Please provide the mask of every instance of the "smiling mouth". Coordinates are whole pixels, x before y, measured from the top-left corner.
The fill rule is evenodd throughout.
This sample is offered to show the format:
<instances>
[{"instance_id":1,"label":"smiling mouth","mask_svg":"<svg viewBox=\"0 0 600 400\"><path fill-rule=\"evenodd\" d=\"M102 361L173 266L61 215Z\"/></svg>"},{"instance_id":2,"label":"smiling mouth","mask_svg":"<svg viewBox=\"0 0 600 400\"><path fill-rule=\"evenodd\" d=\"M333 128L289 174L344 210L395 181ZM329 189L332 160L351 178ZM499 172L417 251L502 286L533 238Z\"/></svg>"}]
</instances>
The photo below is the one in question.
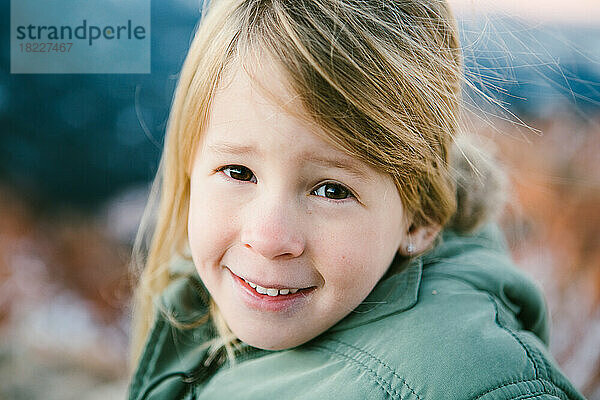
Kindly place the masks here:
<instances>
[{"instance_id":1,"label":"smiling mouth","mask_svg":"<svg viewBox=\"0 0 600 400\"><path fill-rule=\"evenodd\" d=\"M258 293L263 295L267 295L273 297L281 295L286 295L293 294L297 292L302 289L294 288L286 288L282 289L272 288L266 288L242 278L248 285Z\"/></svg>"},{"instance_id":2,"label":"smiling mouth","mask_svg":"<svg viewBox=\"0 0 600 400\"><path fill-rule=\"evenodd\" d=\"M262 297L278 297L282 298L289 297L296 297L292 295L298 294L299 295L312 290L316 286L312 286L304 288L295 288L279 287L275 288L269 287L264 287L258 284L241 277L234 273L227 267L224 267L228 269L232 276L238 279L240 283L241 283L253 292L258 295Z\"/></svg>"}]
</instances>

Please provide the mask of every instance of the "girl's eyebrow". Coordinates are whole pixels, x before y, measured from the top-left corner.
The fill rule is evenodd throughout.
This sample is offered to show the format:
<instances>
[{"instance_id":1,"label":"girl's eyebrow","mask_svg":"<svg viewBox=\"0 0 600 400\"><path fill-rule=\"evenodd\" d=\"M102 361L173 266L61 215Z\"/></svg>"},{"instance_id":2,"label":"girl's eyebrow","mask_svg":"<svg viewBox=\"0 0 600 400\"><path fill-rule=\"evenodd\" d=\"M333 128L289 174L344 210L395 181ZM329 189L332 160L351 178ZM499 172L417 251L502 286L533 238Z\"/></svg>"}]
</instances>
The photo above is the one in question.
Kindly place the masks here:
<instances>
[{"instance_id":1,"label":"girl's eyebrow","mask_svg":"<svg viewBox=\"0 0 600 400\"><path fill-rule=\"evenodd\" d=\"M319 165L328 168L344 170L354 177L364 182L369 181L371 178L365 169L360 166L357 162L349 158L333 158L323 157L313 154L306 154L303 159L313 164Z\"/></svg>"},{"instance_id":2,"label":"girl's eyebrow","mask_svg":"<svg viewBox=\"0 0 600 400\"><path fill-rule=\"evenodd\" d=\"M233 155L242 155L249 154L255 152L254 147L250 146L236 144L223 142L218 143L212 143L207 145L209 150L217 153Z\"/></svg>"},{"instance_id":3,"label":"girl's eyebrow","mask_svg":"<svg viewBox=\"0 0 600 400\"><path fill-rule=\"evenodd\" d=\"M326 157L315 154L311 152L302 152L298 158L305 162L317 165L325 168L338 169L345 171L354 177L364 182L371 180L371 176L367 173L366 168L362 167L358 162L348 157ZM217 153L231 155L237 155L260 154L262 153L252 146L223 142L207 144L209 150Z\"/></svg>"}]
</instances>

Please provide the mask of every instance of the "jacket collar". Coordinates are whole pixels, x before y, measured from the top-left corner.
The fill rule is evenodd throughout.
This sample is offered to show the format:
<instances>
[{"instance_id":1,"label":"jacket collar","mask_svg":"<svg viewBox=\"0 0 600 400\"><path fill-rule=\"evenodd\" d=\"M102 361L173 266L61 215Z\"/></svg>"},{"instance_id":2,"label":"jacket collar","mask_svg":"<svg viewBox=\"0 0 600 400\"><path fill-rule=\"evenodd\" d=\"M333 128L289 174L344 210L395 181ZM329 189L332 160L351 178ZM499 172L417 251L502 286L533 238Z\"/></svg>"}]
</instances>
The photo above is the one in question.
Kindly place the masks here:
<instances>
[{"instance_id":1,"label":"jacket collar","mask_svg":"<svg viewBox=\"0 0 600 400\"><path fill-rule=\"evenodd\" d=\"M389 315L405 311L413 307L417 302L422 273L423 262L421 257L415 258L408 263L397 256L391 267L401 271L381 280L363 302L347 316L329 330L329 332L334 332L352 328L358 326L377 320Z\"/></svg>"},{"instance_id":2,"label":"jacket collar","mask_svg":"<svg viewBox=\"0 0 600 400\"><path fill-rule=\"evenodd\" d=\"M388 272L364 301L346 317L328 331L335 332L366 324L390 315L403 312L416 305L424 269L429 269L436 264L443 264L447 274L449 262L439 262L443 260L449 260L462 254L466 249L471 250L485 248L496 254L507 252L501 233L493 224L472 234L462 235L450 230L443 231L430 251L410 260L397 255ZM478 266L471 271L460 271L457 277L463 279L468 276L478 273L483 268ZM490 279L487 273L481 278L481 282L493 282L497 279ZM485 255L480 252L476 255L482 259L489 261L489 254Z\"/></svg>"},{"instance_id":3,"label":"jacket collar","mask_svg":"<svg viewBox=\"0 0 600 400\"><path fill-rule=\"evenodd\" d=\"M392 275L385 276L361 305L329 330L334 332L366 324L389 315L400 313L414 307L417 303L421 281L437 274L462 281L474 288L492 295L498 301L519 321L524 328L536 334L545 343L549 342L548 317L543 294L536 285L527 275L515 268L511 259L502 233L495 224L490 224L471 234L461 234L448 230L444 231L430 251L419 257L411 260L405 268L401 259L395 260L391 267Z\"/></svg>"}]
</instances>

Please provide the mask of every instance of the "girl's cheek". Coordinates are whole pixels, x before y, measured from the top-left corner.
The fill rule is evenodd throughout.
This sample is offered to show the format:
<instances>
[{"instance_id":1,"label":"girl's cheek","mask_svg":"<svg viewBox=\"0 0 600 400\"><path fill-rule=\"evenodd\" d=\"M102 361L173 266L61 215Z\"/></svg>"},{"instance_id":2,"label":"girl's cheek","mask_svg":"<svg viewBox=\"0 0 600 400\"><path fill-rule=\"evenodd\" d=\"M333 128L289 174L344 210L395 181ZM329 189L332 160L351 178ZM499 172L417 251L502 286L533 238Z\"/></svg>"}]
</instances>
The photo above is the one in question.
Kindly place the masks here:
<instances>
[{"instance_id":1,"label":"girl's cheek","mask_svg":"<svg viewBox=\"0 0 600 400\"><path fill-rule=\"evenodd\" d=\"M329 266L325 272L337 281L355 280L359 278L365 267L371 264L376 257L372 253L371 247L374 237L372 230L368 226L368 221L355 217L354 220L350 219L321 225L327 227L328 232L322 232L313 240L314 249L317 253L317 257L323 259L323 263Z\"/></svg>"},{"instance_id":2,"label":"girl's cheek","mask_svg":"<svg viewBox=\"0 0 600 400\"><path fill-rule=\"evenodd\" d=\"M239 208L231 198L231 197L209 185L200 185L193 188L190 198L188 228L190 243L194 256L200 258L208 260L222 257L223 249L229 246L236 236L237 212Z\"/></svg>"}]
</instances>

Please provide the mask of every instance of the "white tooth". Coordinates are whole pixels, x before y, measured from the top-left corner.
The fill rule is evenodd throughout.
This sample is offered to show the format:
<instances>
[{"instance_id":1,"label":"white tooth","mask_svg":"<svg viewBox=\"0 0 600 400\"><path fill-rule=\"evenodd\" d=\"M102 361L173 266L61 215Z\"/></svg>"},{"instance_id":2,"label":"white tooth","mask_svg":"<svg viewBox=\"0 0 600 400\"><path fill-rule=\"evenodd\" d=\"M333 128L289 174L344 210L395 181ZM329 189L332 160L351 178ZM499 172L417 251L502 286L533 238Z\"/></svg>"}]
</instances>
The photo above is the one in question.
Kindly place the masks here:
<instances>
[{"instance_id":1,"label":"white tooth","mask_svg":"<svg viewBox=\"0 0 600 400\"><path fill-rule=\"evenodd\" d=\"M253 288L256 288L257 286L257 285L251 282L247 281L247 282L249 285L250 286Z\"/></svg>"},{"instance_id":2,"label":"white tooth","mask_svg":"<svg viewBox=\"0 0 600 400\"><path fill-rule=\"evenodd\" d=\"M289 289L292 294L297 292L299 289Z\"/></svg>"},{"instance_id":3,"label":"white tooth","mask_svg":"<svg viewBox=\"0 0 600 400\"><path fill-rule=\"evenodd\" d=\"M286 295L291 291L288 289L280 289L279 292L280 295Z\"/></svg>"},{"instance_id":4,"label":"white tooth","mask_svg":"<svg viewBox=\"0 0 600 400\"><path fill-rule=\"evenodd\" d=\"M277 296L279 292L279 290L278 289L268 288L267 290L267 294L270 296Z\"/></svg>"},{"instance_id":5,"label":"white tooth","mask_svg":"<svg viewBox=\"0 0 600 400\"><path fill-rule=\"evenodd\" d=\"M267 289L262 287L258 285L257 284L256 288L255 288L258 293L263 294L267 294Z\"/></svg>"}]
</instances>

